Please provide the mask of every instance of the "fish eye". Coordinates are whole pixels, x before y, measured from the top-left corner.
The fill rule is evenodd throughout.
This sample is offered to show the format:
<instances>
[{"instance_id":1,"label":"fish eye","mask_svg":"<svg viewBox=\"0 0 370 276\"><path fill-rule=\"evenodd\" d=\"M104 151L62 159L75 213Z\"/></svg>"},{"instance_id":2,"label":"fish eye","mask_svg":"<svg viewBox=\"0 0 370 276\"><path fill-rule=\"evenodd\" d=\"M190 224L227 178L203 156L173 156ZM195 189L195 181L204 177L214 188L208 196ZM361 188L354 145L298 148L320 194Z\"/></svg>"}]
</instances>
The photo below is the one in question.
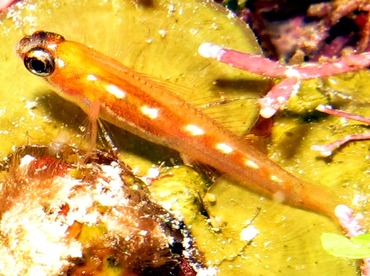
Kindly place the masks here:
<instances>
[{"instance_id":1,"label":"fish eye","mask_svg":"<svg viewBox=\"0 0 370 276\"><path fill-rule=\"evenodd\" d=\"M27 69L32 73L38 76L45 77L49 76L53 73L55 69L55 65L54 58L51 53L43 48L33 48L25 54L24 59L24 64Z\"/></svg>"}]
</instances>

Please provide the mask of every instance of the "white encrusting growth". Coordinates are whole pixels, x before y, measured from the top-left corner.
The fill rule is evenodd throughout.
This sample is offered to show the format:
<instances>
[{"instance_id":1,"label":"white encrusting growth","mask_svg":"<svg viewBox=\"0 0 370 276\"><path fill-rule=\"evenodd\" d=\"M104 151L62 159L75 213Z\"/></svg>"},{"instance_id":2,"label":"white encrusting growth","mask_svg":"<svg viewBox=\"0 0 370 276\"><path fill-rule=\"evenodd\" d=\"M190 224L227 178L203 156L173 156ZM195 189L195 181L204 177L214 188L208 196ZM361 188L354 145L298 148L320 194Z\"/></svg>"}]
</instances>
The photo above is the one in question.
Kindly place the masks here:
<instances>
[{"instance_id":1,"label":"white encrusting growth","mask_svg":"<svg viewBox=\"0 0 370 276\"><path fill-rule=\"evenodd\" d=\"M277 102L280 104L282 104L286 102L286 98L282 96L278 96L277 98Z\"/></svg>"},{"instance_id":2,"label":"white encrusting growth","mask_svg":"<svg viewBox=\"0 0 370 276\"><path fill-rule=\"evenodd\" d=\"M159 35L163 38L167 35L167 30L163 29L159 29L161 30L158 30Z\"/></svg>"},{"instance_id":3,"label":"white encrusting growth","mask_svg":"<svg viewBox=\"0 0 370 276\"><path fill-rule=\"evenodd\" d=\"M277 110L269 106L267 106L262 108L261 107L260 114L263 118L270 118L275 114Z\"/></svg>"},{"instance_id":4,"label":"white encrusting growth","mask_svg":"<svg viewBox=\"0 0 370 276\"><path fill-rule=\"evenodd\" d=\"M240 240L244 241L248 241L249 242L253 240L260 232L255 226L251 225L248 226L244 228L243 228L240 234Z\"/></svg>"},{"instance_id":5,"label":"white encrusting growth","mask_svg":"<svg viewBox=\"0 0 370 276\"><path fill-rule=\"evenodd\" d=\"M110 84L106 86L106 90L111 94L115 96L116 98L121 99L125 98L126 94L127 93L115 85L111 84Z\"/></svg>"},{"instance_id":6,"label":"white encrusting growth","mask_svg":"<svg viewBox=\"0 0 370 276\"><path fill-rule=\"evenodd\" d=\"M189 124L184 127L184 128L187 132L193 136L199 136L205 134L205 130L200 127L196 125L190 124Z\"/></svg>"},{"instance_id":7,"label":"white encrusting growth","mask_svg":"<svg viewBox=\"0 0 370 276\"><path fill-rule=\"evenodd\" d=\"M312 145L310 149L314 151L316 151L320 153L322 157L327 157L333 154L333 150L332 152L331 147L328 147L328 145Z\"/></svg>"},{"instance_id":8,"label":"white encrusting growth","mask_svg":"<svg viewBox=\"0 0 370 276\"><path fill-rule=\"evenodd\" d=\"M20 161L19 167L22 168L26 168L24 167L29 166L30 163L34 160L35 160L35 157L34 157L30 155L25 155Z\"/></svg>"},{"instance_id":9,"label":"white encrusting growth","mask_svg":"<svg viewBox=\"0 0 370 276\"><path fill-rule=\"evenodd\" d=\"M226 154L229 154L233 152L234 150L235 149L231 146L225 143L220 143L216 144L216 149L217 149L222 152Z\"/></svg>"},{"instance_id":10,"label":"white encrusting growth","mask_svg":"<svg viewBox=\"0 0 370 276\"><path fill-rule=\"evenodd\" d=\"M300 71L290 66L288 66L284 73L285 73L285 76L289 77L293 77L300 78L301 76L300 72L298 72Z\"/></svg>"},{"instance_id":11,"label":"white encrusting growth","mask_svg":"<svg viewBox=\"0 0 370 276\"><path fill-rule=\"evenodd\" d=\"M198 51L198 53L202 56L206 58L211 58L220 59L224 52L223 48L217 45L210 43L203 43L199 46Z\"/></svg>"},{"instance_id":12,"label":"white encrusting growth","mask_svg":"<svg viewBox=\"0 0 370 276\"><path fill-rule=\"evenodd\" d=\"M140 109L143 114L151 119L155 119L158 118L159 112L160 111L156 108L149 107L145 105L140 108Z\"/></svg>"},{"instance_id":13,"label":"white encrusting growth","mask_svg":"<svg viewBox=\"0 0 370 276\"><path fill-rule=\"evenodd\" d=\"M101 177L97 178L95 183L86 183L79 179L74 179L68 174L57 177L50 183L50 187L47 191L43 190L44 186L41 181L31 179L27 182L30 188L23 191L22 200L11 206L1 214L0 231L2 237L0 241L0 252L1 256L0 265L1 275L59 275L62 269L69 264L70 260L82 257L82 244L75 239L67 240L66 236L69 228L76 222L91 225L102 222L109 227L108 231L121 231L122 227L117 221L111 222L108 215L102 215L98 206L105 206L113 208L127 204L129 199L122 187L124 184L120 176L121 170L117 163L100 166L101 172ZM26 173L30 164L35 158L26 154L21 160L20 175ZM60 214L62 206L68 206L69 210L64 216ZM35 198L40 199L42 193L42 200L31 200Z\"/></svg>"},{"instance_id":14,"label":"white encrusting growth","mask_svg":"<svg viewBox=\"0 0 370 276\"><path fill-rule=\"evenodd\" d=\"M301 82L299 81L296 82L296 83L291 86L291 92L290 96L292 96L297 95L297 94L299 91L301 86Z\"/></svg>"},{"instance_id":15,"label":"white encrusting growth","mask_svg":"<svg viewBox=\"0 0 370 276\"><path fill-rule=\"evenodd\" d=\"M340 224L345 230L347 235L350 237L354 237L365 233L365 232L361 224L361 220L365 219L361 213L356 214L351 208L346 205L341 204L336 206L335 211L335 216L337 217Z\"/></svg>"},{"instance_id":16,"label":"white encrusting growth","mask_svg":"<svg viewBox=\"0 0 370 276\"><path fill-rule=\"evenodd\" d=\"M1 220L0 229L2 235L2 239L0 243L0 255L1 253L0 269L2 275L57 275L62 267L68 264L68 258L77 258L82 257L81 245L76 240L68 243L65 240L66 233L68 225L61 223L55 219L47 219L42 205L36 200L33 201L29 200L21 204L17 204L10 210L4 214Z\"/></svg>"}]
</instances>

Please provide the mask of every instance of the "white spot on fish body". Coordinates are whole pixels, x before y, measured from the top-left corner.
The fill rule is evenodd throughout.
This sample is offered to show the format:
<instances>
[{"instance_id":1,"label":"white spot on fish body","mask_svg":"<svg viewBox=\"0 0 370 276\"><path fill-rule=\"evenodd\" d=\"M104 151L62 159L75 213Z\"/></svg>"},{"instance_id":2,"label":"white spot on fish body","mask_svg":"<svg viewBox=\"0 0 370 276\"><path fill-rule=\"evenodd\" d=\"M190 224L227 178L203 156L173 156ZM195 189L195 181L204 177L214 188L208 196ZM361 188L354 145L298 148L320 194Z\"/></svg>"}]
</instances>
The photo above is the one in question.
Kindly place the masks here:
<instances>
[{"instance_id":1,"label":"white spot on fish body","mask_svg":"<svg viewBox=\"0 0 370 276\"><path fill-rule=\"evenodd\" d=\"M196 125L190 124L187 125L183 128L193 136L197 136L202 135L206 132L203 129Z\"/></svg>"},{"instance_id":2,"label":"white spot on fish body","mask_svg":"<svg viewBox=\"0 0 370 276\"><path fill-rule=\"evenodd\" d=\"M111 84L110 84L106 86L107 91L111 94L118 98L119 99L123 99L126 95L125 91L124 91L115 85Z\"/></svg>"},{"instance_id":3,"label":"white spot on fish body","mask_svg":"<svg viewBox=\"0 0 370 276\"><path fill-rule=\"evenodd\" d=\"M245 161L245 165L251 168L255 169L259 169L259 167L257 163L253 161L248 159L248 160Z\"/></svg>"},{"instance_id":4,"label":"white spot on fish body","mask_svg":"<svg viewBox=\"0 0 370 276\"><path fill-rule=\"evenodd\" d=\"M225 143L220 143L216 144L216 149L217 149L226 154L229 154L233 152L234 151L233 147L232 147L229 145Z\"/></svg>"},{"instance_id":5,"label":"white spot on fish body","mask_svg":"<svg viewBox=\"0 0 370 276\"><path fill-rule=\"evenodd\" d=\"M158 118L159 110L157 108L153 108L143 105L140 109L143 114L151 119L155 119Z\"/></svg>"},{"instance_id":6,"label":"white spot on fish body","mask_svg":"<svg viewBox=\"0 0 370 276\"><path fill-rule=\"evenodd\" d=\"M283 181L283 180L275 175L271 175L270 178L271 180L278 183L282 183Z\"/></svg>"},{"instance_id":7,"label":"white spot on fish body","mask_svg":"<svg viewBox=\"0 0 370 276\"><path fill-rule=\"evenodd\" d=\"M94 75L92 74L88 74L87 76L87 80L91 81L95 81L99 79Z\"/></svg>"}]
</instances>

